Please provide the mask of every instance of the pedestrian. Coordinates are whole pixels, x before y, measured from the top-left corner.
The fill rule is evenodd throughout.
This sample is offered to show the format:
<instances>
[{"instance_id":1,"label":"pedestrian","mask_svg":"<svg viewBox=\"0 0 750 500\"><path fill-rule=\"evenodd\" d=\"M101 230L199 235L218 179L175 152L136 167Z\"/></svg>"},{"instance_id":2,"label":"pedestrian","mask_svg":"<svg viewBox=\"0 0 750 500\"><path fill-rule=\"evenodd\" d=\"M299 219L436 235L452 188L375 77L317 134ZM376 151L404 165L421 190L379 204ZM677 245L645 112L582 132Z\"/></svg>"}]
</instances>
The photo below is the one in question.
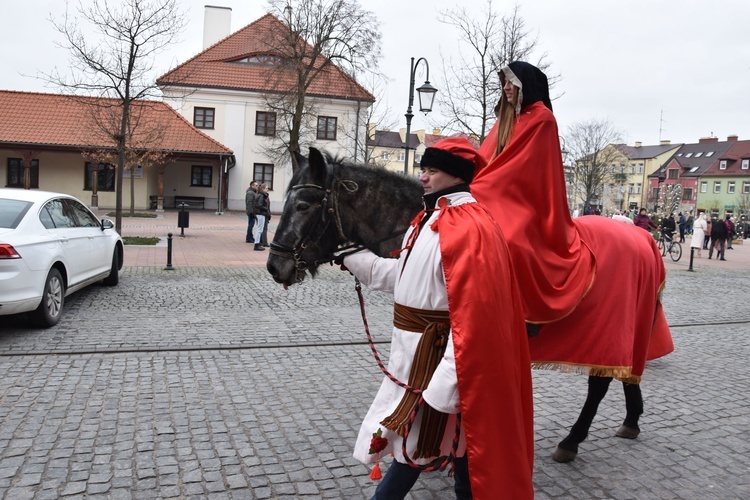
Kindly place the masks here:
<instances>
[{"instance_id":1,"label":"pedestrian","mask_svg":"<svg viewBox=\"0 0 750 500\"><path fill-rule=\"evenodd\" d=\"M695 220L692 214L693 213L690 213L687 218L686 225L685 223L686 229L686 234L692 234L692 229L694 225Z\"/></svg>"},{"instance_id":2,"label":"pedestrian","mask_svg":"<svg viewBox=\"0 0 750 500\"><path fill-rule=\"evenodd\" d=\"M246 192L245 199L246 211L248 218L248 225L246 235L246 243L250 243L254 242L253 230L256 220L254 203L258 186L258 182L252 180Z\"/></svg>"},{"instance_id":3,"label":"pedestrian","mask_svg":"<svg viewBox=\"0 0 750 500\"><path fill-rule=\"evenodd\" d=\"M680 238L679 242L684 244L685 240L685 235L687 224L687 218L682 214L684 213L680 212L678 214L678 223Z\"/></svg>"},{"instance_id":4,"label":"pedestrian","mask_svg":"<svg viewBox=\"0 0 750 500\"><path fill-rule=\"evenodd\" d=\"M674 218L674 214L672 211L662 222L662 233L669 243L673 240L674 234L676 230L676 223Z\"/></svg>"},{"instance_id":5,"label":"pedestrian","mask_svg":"<svg viewBox=\"0 0 750 500\"><path fill-rule=\"evenodd\" d=\"M704 237L708 230L705 214L701 212L698 217L695 221L693 225L693 234L691 240L691 248L696 248L700 259L701 255L701 251L704 241Z\"/></svg>"},{"instance_id":6,"label":"pedestrian","mask_svg":"<svg viewBox=\"0 0 750 500\"><path fill-rule=\"evenodd\" d=\"M732 241L736 234L735 226L733 220L732 222L731 217L728 213L725 217L725 224L727 229L726 248L729 250L733 250Z\"/></svg>"},{"instance_id":7,"label":"pedestrian","mask_svg":"<svg viewBox=\"0 0 750 500\"><path fill-rule=\"evenodd\" d=\"M633 221L634 225L642 228L647 231L650 231L650 228L657 229L659 228L647 214L646 208L641 208L639 212L635 217Z\"/></svg>"},{"instance_id":8,"label":"pedestrian","mask_svg":"<svg viewBox=\"0 0 750 500\"><path fill-rule=\"evenodd\" d=\"M257 227L254 240L254 251L261 251L265 249L261 244L261 240L266 221L266 219L270 212L270 204L268 194L269 187L263 182L258 189L254 203L255 207L255 212L257 219Z\"/></svg>"},{"instance_id":9,"label":"pedestrian","mask_svg":"<svg viewBox=\"0 0 750 500\"><path fill-rule=\"evenodd\" d=\"M708 250L709 243L711 238L712 227L714 222L713 218L708 218L707 216L707 226L706 233L704 237L703 248L704 249Z\"/></svg>"},{"instance_id":10,"label":"pedestrian","mask_svg":"<svg viewBox=\"0 0 750 500\"><path fill-rule=\"evenodd\" d=\"M712 222L711 235L711 244L709 250L709 259L712 259L712 255L715 248L717 252L717 259L724 261L725 259L725 244L728 232L726 224L720 220L716 220Z\"/></svg>"},{"instance_id":11,"label":"pedestrian","mask_svg":"<svg viewBox=\"0 0 750 500\"><path fill-rule=\"evenodd\" d=\"M534 452L531 384L528 345L519 291L513 273L508 250L502 233L486 209L472 198L469 188L477 162L484 162L467 139L447 138L426 149L421 161L424 209L413 221L397 259L378 257L367 250L345 257L342 264L370 288L394 293L394 322L388 368L391 376L421 392L421 396L405 389L386 376L362 424L353 456L366 464L375 462L391 453L394 460L375 492L374 499L403 499L421 474L419 467L451 454L452 442L457 442L453 474L457 499L496 498L533 499L532 473ZM411 428L409 416L416 409L416 420ZM456 431L457 414L461 415L460 431Z\"/></svg>"}]
</instances>

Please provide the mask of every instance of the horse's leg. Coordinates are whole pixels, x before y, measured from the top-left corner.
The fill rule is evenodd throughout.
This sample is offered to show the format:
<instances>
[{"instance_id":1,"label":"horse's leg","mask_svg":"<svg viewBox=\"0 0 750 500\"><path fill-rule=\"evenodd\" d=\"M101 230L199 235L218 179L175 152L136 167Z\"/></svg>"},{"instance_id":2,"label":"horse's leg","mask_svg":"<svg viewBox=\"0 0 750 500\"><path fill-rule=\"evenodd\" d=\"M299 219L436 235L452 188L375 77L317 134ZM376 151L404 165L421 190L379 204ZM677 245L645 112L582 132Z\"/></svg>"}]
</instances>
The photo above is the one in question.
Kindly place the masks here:
<instances>
[{"instance_id":1,"label":"horse's leg","mask_svg":"<svg viewBox=\"0 0 750 500\"><path fill-rule=\"evenodd\" d=\"M578 419L571 429L569 435L560 442L552 457L556 461L561 463L570 462L576 458L578 451L578 445L586 439L589 430L598 409L600 403L606 394L613 377L603 377L589 376L588 381L588 393L586 401L580 414Z\"/></svg>"},{"instance_id":2,"label":"horse's leg","mask_svg":"<svg viewBox=\"0 0 750 500\"><path fill-rule=\"evenodd\" d=\"M634 439L639 435L640 431L638 424L639 418L643 412L643 400L639 384L628 384L623 382L623 387L625 396L626 408L626 417L623 424L617 431L616 436L629 439Z\"/></svg>"}]
</instances>

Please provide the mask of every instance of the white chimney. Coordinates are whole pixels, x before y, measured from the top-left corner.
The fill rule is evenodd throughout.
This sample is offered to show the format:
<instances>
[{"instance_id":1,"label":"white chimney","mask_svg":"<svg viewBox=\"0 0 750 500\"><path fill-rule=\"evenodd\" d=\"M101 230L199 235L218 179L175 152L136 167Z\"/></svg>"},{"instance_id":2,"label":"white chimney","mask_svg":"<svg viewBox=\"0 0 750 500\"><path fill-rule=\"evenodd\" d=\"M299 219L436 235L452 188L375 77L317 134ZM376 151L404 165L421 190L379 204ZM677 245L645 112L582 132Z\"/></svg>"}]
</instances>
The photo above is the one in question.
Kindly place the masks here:
<instances>
[{"instance_id":1,"label":"white chimney","mask_svg":"<svg viewBox=\"0 0 750 500\"><path fill-rule=\"evenodd\" d=\"M204 12L203 50L204 50L230 35L231 31L231 8L226 7L206 5Z\"/></svg>"}]
</instances>

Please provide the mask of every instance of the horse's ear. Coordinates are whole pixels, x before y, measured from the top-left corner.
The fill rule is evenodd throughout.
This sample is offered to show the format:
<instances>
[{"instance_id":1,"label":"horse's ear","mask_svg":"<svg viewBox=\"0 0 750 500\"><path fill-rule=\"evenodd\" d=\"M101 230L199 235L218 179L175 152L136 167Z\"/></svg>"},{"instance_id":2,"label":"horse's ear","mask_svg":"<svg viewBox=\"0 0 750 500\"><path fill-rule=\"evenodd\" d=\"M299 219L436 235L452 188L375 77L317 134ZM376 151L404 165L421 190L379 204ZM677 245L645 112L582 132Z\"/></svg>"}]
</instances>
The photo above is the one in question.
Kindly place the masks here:
<instances>
[{"instance_id":1,"label":"horse's ear","mask_svg":"<svg viewBox=\"0 0 750 500\"><path fill-rule=\"evenodd\" d=\"M308 160L310 168L310 172L313 179L317 181L322 185L325 185L327 174L327 163L322 153L317 148L310 147L309 152Z\"/></svg>"}]
</instances>

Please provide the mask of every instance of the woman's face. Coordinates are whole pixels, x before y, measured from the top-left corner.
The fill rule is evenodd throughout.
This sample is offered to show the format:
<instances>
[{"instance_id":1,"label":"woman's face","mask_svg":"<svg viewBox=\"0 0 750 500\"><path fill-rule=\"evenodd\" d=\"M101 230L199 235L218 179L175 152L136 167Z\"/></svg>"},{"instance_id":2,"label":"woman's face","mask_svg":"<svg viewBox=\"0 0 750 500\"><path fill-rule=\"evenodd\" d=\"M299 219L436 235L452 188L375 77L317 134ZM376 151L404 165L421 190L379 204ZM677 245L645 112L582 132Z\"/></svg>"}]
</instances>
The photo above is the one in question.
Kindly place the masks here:
<instances>
[{"instance_id":1,"label":"woman's face","mask_svg":"<svg viewBox=\"0 0 750 500\"><path fill-rule=\"evenodd\" d=\"M506 79L503 88L503 93L509 103L515 106L517 102L518 96L518 87L517 87L511 83L510 79Z\"/></svg>"}]
</instances>

